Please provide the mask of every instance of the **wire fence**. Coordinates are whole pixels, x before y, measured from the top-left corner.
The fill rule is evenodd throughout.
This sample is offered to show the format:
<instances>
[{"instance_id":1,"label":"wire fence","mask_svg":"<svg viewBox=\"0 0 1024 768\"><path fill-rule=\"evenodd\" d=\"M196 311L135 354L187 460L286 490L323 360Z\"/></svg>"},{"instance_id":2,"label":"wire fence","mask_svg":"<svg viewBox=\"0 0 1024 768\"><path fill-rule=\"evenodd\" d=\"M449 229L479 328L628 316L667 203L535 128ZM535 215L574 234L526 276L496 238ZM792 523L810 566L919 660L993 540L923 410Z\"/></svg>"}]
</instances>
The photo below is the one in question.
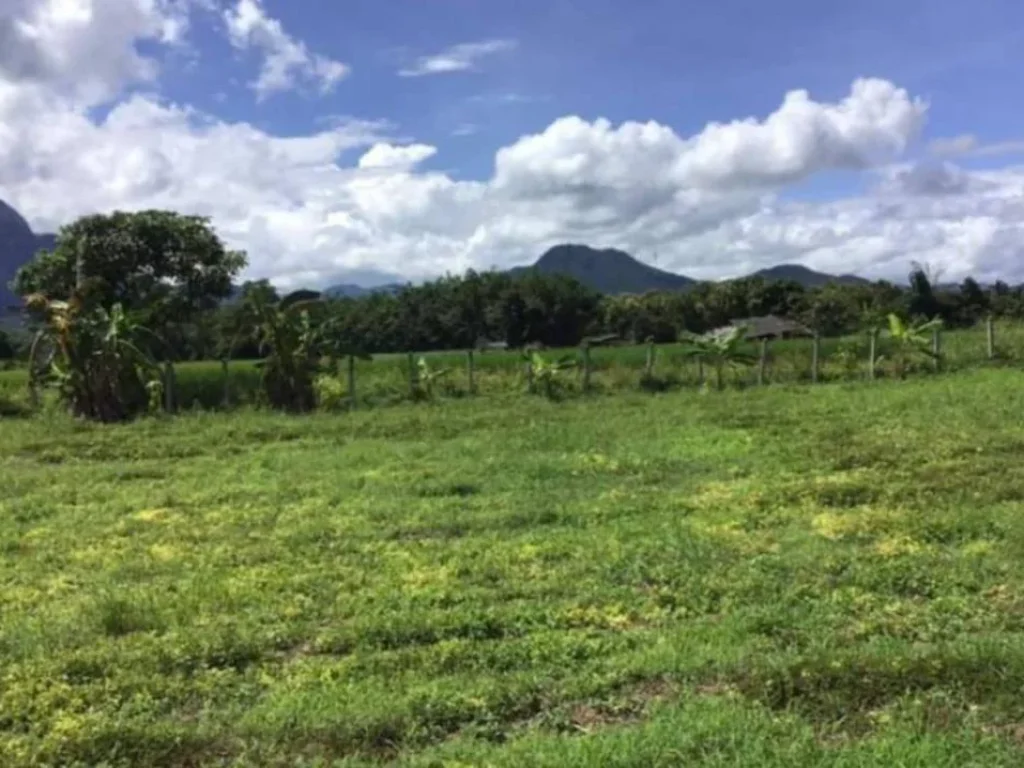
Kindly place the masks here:
<instances>
[{"instance_id":1,"label":"wire fence","mask_svg":"<svg viewBox=\"0 0 1024 768\"><path fill-rule=\"evenodd\" d=\"M934 357L922 352L903 355L887 335L866 333L840 338L801 338L748 342L741 351L754 360L752 365L726 364L719 373L716 367L688 355L686 344L637 344L539 350L537 361L521 351L490 351L472 350L374 355L371 360L345 360L334 375L324 375L318 383L322 401L330 408L369 408L411 400L434 400L475 396L508 396L532 391L566 397L633 390L662 391L703 387L744 388L790 384L865 381L926 375L992 366L1024 365L1024 324L985 323L975 328L937 333L929 346L939 353ZM164 368L166 410L190 409L218 410L260 404L261 374L254 360L181 362ZM28 376L23 367L0 371L0 398L15 402L27 400Z\"/></svg>"}]
</instances>

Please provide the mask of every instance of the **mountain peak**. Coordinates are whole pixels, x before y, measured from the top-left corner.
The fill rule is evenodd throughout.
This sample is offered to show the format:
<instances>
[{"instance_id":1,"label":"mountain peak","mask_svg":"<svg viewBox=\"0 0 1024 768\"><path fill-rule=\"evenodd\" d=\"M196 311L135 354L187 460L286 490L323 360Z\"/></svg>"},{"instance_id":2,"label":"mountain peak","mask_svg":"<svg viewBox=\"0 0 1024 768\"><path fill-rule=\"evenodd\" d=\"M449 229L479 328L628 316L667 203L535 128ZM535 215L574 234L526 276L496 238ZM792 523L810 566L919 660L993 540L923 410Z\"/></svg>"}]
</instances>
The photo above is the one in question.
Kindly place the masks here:
<instances>
[{"instance_id":1,"label":"mountain peak","mask_svg":"<svg viewBox=\"0 0 1024 768\"><path fill-rule=\"evenodd\" d=\"M806 287L817 287L833 282L840 284L862 284L870 282L863 278L851 274L835 275L819 272L800 264L781 264L756 271L752 276L761 277L767 280L793 281L800 283Z\"/></svg>"},{"instance_id":2,"label":"mountain peak","mask_svg":"<svg viewBox=\"0 0 1024 768\"><path fill-rule=\"evenodd\" d=\"M38 250L52 248L54 244L54 235L35 235L24 217L10 205L0 200L0 318L4 315L10 306L18 305L18 299L9 290L7 286L19 268L31 260Z\"/></svg>"},{"instance_id":3,"label":"mountain peak","mask_svg":"<svg viewBox=\"0 0 1024 768\"><path fill-rule=\"evenodd\" d=\"M562 244L550 248L532 266L517 268L511 271L518 274L531 269L544 273L569 275L592 289L608 294L639 293L655 290L678 290L689 286L694 282L691 278L665 271L643 263L624 251L612 248L598 249L579 244Z\"/></svg>"}]
</instances>

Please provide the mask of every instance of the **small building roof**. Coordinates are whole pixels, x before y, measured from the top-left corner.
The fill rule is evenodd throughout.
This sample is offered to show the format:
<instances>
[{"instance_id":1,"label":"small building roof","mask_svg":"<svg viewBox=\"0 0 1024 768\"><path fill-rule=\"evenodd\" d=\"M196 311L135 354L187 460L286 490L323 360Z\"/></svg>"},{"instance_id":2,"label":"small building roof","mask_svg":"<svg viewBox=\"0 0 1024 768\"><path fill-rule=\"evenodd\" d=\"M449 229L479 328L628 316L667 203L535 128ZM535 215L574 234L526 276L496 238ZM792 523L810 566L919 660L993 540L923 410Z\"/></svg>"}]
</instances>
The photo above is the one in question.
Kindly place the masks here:
<instances>
[{"instance_id":1,"label":"small building roof","mask_svg":"<svg viewBox=\"0 0 1024 768\"><path fill-rule=\"evenodd\" d=\"M805 326L797 322L772 315L755 317L734 320L729 324L733 327L742 326L747 326L746 339L753 340L768 338L779 338L784 336L801 335L809 336L813 333Z\"/></svg>"}]
</instances>

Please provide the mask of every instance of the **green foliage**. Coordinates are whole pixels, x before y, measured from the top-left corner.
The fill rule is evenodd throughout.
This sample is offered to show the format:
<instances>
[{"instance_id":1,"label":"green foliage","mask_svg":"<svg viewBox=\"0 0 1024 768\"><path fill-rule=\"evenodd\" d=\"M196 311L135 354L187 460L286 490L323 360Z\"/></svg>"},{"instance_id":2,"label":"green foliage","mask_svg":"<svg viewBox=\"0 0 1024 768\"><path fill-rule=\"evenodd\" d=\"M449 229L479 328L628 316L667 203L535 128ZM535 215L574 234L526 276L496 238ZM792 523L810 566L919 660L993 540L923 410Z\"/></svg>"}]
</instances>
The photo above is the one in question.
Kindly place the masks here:
<instances>
[{"instance_id":1,"label":"green foliage","mask_svg":"<svg viewBox=\"0 0 1024 768\"><path fill-rule=\"evenodd\" d=\"M413 386L413 398L420 400L434 400L436 385L451 374L451 368L434 368L424 356L420 356L416 363Z\"/></svg>"},{"instance_id":2,"label":"green foliage","mask_svg":"<svg viewBox=\"0 0 1024 768\"><path fill-rule=\"evenodd\" d=\"M41 326L33 345L29 367L43 382L55 386L61 399L75 416L97 421L110 422L127 420L148 410L148 382L160 376L155 364L141 347L154 336L116 303L108 310L73 291L69 301L51 300L40 294L29 296L25 304Z\"/></svg>"},{"instance_id":3,"label":"green foliage","mask_svg":"<svg viewBox=\"0 0 1024 768\"><path fill-rule=\"evenodd\" d=\"M319 408L328 411L338 411L350 406L350 394L338 375L330 373L321 373L314 379L314 388L316 400Z\"/></svg>"},{"instance_id":4,"label":"green foliage","mask_svg":"<svg viewBox=\"0 0 1024 768\"><path fill-rule=\"evenodd\" d=\"M284 299L276 302L264 292L253 292L245 297L242 323L247 335L266 355L261 363L261 382L264 396L271 407L296 412L313 410L317 403L315 380L322 369L321 360L323 349L321 331L312 323L310 311L312 303L307 300Z\"/></svg>"},{"instance_id":5,"label":"green foliage","mask_svg":"<svg viewBox=\"0 0 1024 768\"><path fill-rule=\"evenodd\" d=\"M531 380L530 384L532 391L541 393L549 399L556 399L563 395L565 390L565 377L567 372L577 367L577 361L567 357L549 361L536 351L522 356L529 366Z\"/></svg>"},{"instance_id":6,"label":"green foliage","mask_svg":"<svg viewBox=\"0 0 1024 768\"><path fill-rule=\"evenodd\" d=\"M716 387L720 390L724 388L724 372L726 368L752 365L758 360L746 350L746 343L747 326L738 325L727 327L701 335L686 333L682 334L681 339L686 345L684 355L698 360L714 369L716 374Z\"/></svg>"},{"instance_id":7,"label":"green foliage","mask_svg":"<svg viewBox=\"0 0 1024 768\"><path fill-rule=\"evenodd\" d=\"M17 356L17 350L14 341L9 334L0 328L0 361L4 361L11 360Z\"/></svg>"},{"instance_id":8,"label":"green foliage","mask_svg":"<svg viewBox=\"0 0 1024 768\"><path fill-rule=\"evenodd\" d=\"M18 295L42 294L52 299L68 299L82 277L88 282L90 302L109 310L117 303L148 327L171 339L185 320L204 310L211 310L231 292L232 280L246 264L245 254L226 250L206 218L156 210L85 216L59 230L56 248L51 252L43 251L17 272L11 286Z\"/></svg>"},{"instance_id":9,"label":"green foliage","mask_svg":"<svg viewBox=\"0 0 1024 768\"><path fill-rule=\"evenodd\" d=\"M931 333L942 328L942 320L938 318L913 324L904 322L897 314L893 313L888 316L888 338L891 343L892 351L892 359L896 374L900 379L905 378L915 357L928 357L935 358L936 354L931 347Z\"/></svg>"},{"instance_id":10,"label":"green foliage","mask_svg":"<svg viewBox=\"0 0 1024 768\"><path fill-rule=\"evenodd\" d=\"M1018 729L1024 718L1024 592L1021 443L1024 396L1016 370L989 370L906 382L755 390L699 399L690 392L550 402L535 398L468 398L436 410L410 406L304 419L254 410L107 426L72 421L62 414L5 422L0 430L0 580L4 585L0 649L0 763L6 768L37 766L566 766L951 767L1017 768L1024 760ZM407 386L403 357L373 363ZM218 370L203 364L180 366L183 386L195 370ZM597 363L631 359L609 348ZM518 355L491 365L521 367Z\"/></svg>"}]
</instances>

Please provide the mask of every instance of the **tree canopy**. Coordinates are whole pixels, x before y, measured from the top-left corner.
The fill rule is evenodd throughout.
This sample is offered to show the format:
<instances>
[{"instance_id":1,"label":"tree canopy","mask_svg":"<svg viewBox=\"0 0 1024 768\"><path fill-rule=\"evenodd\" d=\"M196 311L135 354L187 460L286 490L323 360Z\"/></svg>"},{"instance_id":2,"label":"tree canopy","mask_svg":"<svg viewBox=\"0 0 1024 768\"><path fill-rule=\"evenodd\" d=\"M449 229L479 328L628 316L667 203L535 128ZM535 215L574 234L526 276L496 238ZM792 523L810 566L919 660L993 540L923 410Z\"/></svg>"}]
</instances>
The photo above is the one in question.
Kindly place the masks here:
<instances>
[{"instance_id":1,"label":"tree canopy","mask_svg":"<svg viewBox=\"0 0 1024 768\"><path fill-rule=\"evenodd\" d=\"M125 310L139 313L151 324L161 326L169 322L181 321L200 311L212 309L232 292L232 281L246 264L245 253L227 250L205 217L184 215L169 211L147 210L85 216L62 228L53 251L41 251L15 274L12 286L19 295L41 294L52 299L67 299L80 278L84 279L93 298L105 308L119 303Z\"/></svg>"}]
</instances>

